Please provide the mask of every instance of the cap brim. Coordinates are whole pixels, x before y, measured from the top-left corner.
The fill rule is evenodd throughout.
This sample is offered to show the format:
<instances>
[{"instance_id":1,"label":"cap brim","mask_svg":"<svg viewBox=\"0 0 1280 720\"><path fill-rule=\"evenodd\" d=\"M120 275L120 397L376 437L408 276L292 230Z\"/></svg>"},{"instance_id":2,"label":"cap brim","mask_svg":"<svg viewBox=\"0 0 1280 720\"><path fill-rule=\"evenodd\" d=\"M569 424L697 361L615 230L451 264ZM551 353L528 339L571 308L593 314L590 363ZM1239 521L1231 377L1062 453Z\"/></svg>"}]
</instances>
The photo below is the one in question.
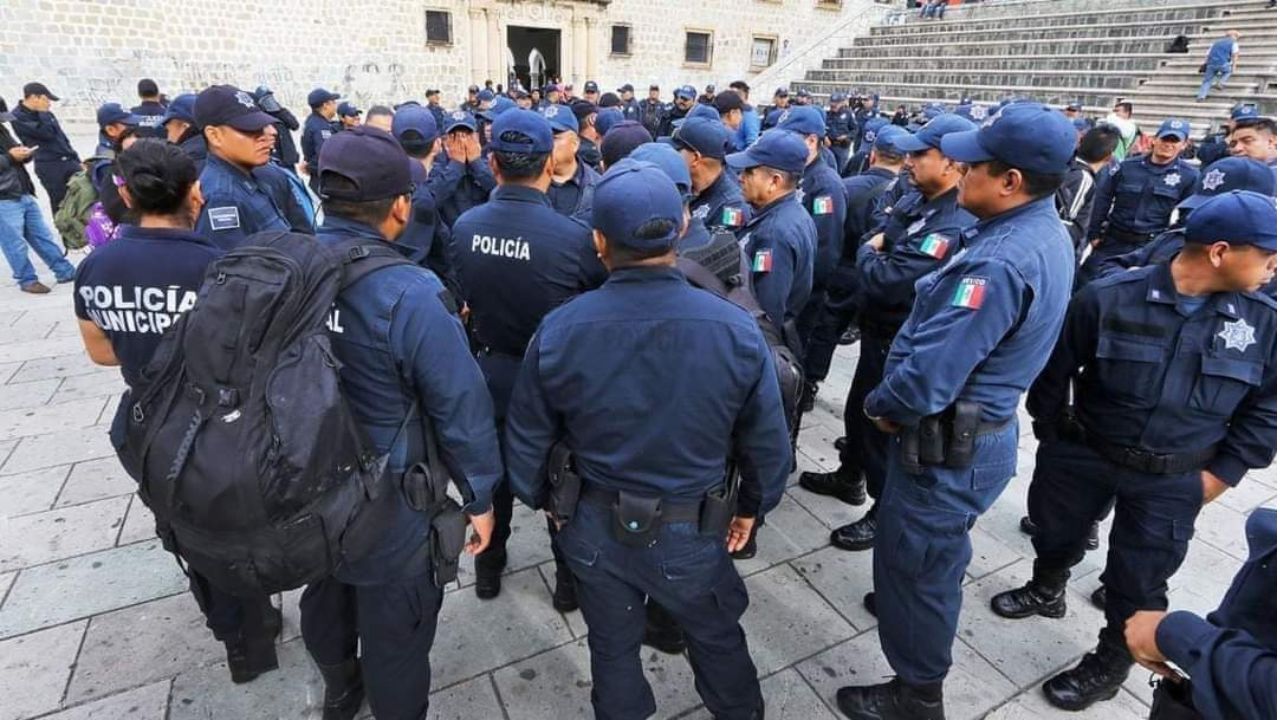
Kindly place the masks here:
<instances>
[{"instance_id":1,"label":"cap brim","mask_svg":"<svg viewBox=\"0 0 1280 720\"><path fill-rule=\"evenodd\" d=\"M942 137L940 150L947 157L959 162L970 163L986 162L996 159L995 155L989 152L980 144L979 139L980 130L975 130L948 134Z\"/></svg>"},{"instance_id":2,"label":"cap brim","mask_svg":"<svg viewBox=\"0 0 1280 720\"><path fill-rule=\"evenodd\" d=\"M1180 210L1193 210L1200 207L1216 196L1216 195L1195 194L1188 196L1175 207Z\"/></svg>"},{"instance_id":3,"label":"cap brim","mask_svg":"<svg viewBox=\"0 0 1280 720\"><path fill-rule=\"evenodd\" d=\"M222 124L229 126L237 130L247 132L255 132L275 123L276 121L272 116L260 111L255 111L232 119Z\"/></svg>"},{"instance_id":4,"label":"cap brim","mask_svg":"<svg viewBox=\"0 0 1280 720\"><path fill-rule=\"evenodd\" d=\"M750 149L744 151L727 155L724 159L725 164L729 167L736 170L743 170L758 166L761 164L757 159L753 157Z\"/></svg>"},{"instance_id":5,"label":"cap brim","mask_svg":"<svg viewBox=\"0 0 1280 720\"><path fill-rule=\"evenodd\" d=\"M906 153L923 151L933 147L927 143L919 139L916 135L909 134L901 136L894 137L891 141L893 148L902 153Z\"/></svg>"},{"instance_id":6,"label":"cap brim","mask_svg":"<svg viewBox=\"0 0 1280 720\"><path fill-rule=\"evenodd\" d=\"M46 96L47 97L52 101L60 101L60 97L57 96L51 93L47 93Z\"/></svg>"},{"instance_id":7,"label":"cap brim","mask_svg":"<svg viewBox=\"0 0 1280 720\"><path fill-rule=\"evenodd\" d=\"M1158 136L1158 139L1163 140L1167 138L1175 138L1179 142L1185 141L1187 138L1186 136L1179 133L1174 133L1167 133Z\"/></svg>"},{"instance_id":8,"label":"cap brim","mask_svg":"<svg viewBox=\"0 0 1280 720\"><path fill-rule=\"evenodd\" d=\"M475 131L475 128L469 124L464 122L456 122L445 126L444 133L446 134L454 131L460 128L464 128L473 132Z\"/></svg>"}]
</instances>

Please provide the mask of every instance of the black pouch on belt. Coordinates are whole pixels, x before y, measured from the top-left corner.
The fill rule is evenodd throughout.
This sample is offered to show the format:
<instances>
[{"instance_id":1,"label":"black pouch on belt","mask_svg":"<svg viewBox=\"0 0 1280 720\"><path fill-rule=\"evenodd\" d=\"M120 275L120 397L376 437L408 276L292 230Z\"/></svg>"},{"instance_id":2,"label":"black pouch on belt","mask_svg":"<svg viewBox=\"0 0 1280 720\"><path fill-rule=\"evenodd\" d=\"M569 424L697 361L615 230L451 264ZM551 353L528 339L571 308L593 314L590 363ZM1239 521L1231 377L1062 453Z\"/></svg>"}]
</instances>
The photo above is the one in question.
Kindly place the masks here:
<instances>
[{"instance_id":1,"label":"black pouch on belt","mask_svg":"<svg viewBox=\"0 0 1280 720\"><path fill-rule=\"evenodd\" d=\"M707 492L702 504L699 521L699 530L701 534L707 535L724 536L736 511L738 482L738 471L735 463L730 462L726 472L726 482Z\"/></svg>"},{"instance_id":2,"label":"black pouch on belt","mask_svg":"<svg viewBox=\"0 0 1280 720\"><path fill-rule=\"evenodd\" d=\"M945 438L942 415L933 415L922 418L918 426L919 442L919 460L921 465L934 466L943 464L945 457Z\"/></svg>"},{"instance_id":3,"label":"black pouch on belt","mask_svg":"<svg viewBox=\"0 0 1280 720\"><path fill-rule=\"evenodd\" d=\"M661 498L635 495L625 492L619 492L617 502L614 508L614 527L616 540L631 547L646 547L652 544L659 524Z\"/></svg>"},{"instance_id":4,"label":"black pouch on belt","mask_svg":"<svg viewBox=\"0 0 1280 720\"><path fill-rule=\"evenodd\" d=\"M902 464L905 471L912 474L919 474L922 469L920 454L920 427L904 427L899 435L901 446Z\"/></svg>"},{"instance_id":5,"label":"black pouch on belt","mask_svg":"<svg viewBox=\"0 0 1280 720\"><path fill-rule=\"evenodd\" d=\"M973 464L976 437L981 420L981 406L971 401L957 400L947 414L950 415L948 443L944 465L951 468L967 468Z\"/></svg>"}]
</instances>

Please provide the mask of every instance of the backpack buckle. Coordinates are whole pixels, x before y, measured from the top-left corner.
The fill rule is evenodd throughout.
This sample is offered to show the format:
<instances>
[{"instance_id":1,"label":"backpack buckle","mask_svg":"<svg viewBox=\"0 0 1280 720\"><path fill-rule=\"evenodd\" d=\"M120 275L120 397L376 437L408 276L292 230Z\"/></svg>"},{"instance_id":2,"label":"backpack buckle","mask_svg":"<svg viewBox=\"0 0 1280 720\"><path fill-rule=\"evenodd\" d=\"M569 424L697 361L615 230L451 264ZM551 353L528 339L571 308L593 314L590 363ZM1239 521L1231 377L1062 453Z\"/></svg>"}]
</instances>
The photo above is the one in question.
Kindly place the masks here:
<instances>
[{"instance_id":1,"label":"backpack buckle","mask_svg":"<svg viewBox=\"0 0 1280 720\"><path fill-rule=\"evenodd\" d=\"M218 407L235 407L239 405L238 391L234 388L219 388L218 393Z\"/></svg>"},{"instance_id":2,"label":"backpack buckle","mask_svg":"<svg viewBox=\"0 0 1280 720\"><path fill-rule=\"evenodd\" d=\"M354 247L349 248L347 252L348 258L351 262L357 260L367 257L369 254L369 249L363 245L359 245Z\"/></svg>"},{"instance_id":3,"label":"backpack buckle","mask_svg":"<svg viewBox=\"0 0 1280 720\"><path fill-rule=\"evenodd\" d=\"M145 415L140 403L134 403L131 409L131 416L134 422L141 424L145 419Z\"/></svg>"}]
</instances>

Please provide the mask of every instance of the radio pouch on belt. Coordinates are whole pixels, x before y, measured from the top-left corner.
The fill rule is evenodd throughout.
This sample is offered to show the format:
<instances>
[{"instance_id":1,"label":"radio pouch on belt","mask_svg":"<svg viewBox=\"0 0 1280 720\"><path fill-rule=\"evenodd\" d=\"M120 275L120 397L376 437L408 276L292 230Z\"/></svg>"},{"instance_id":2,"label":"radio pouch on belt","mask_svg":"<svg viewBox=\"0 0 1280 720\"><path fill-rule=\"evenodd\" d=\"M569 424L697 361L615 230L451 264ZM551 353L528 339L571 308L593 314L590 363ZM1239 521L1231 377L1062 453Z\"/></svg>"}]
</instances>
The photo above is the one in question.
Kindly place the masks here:
<instances>
[{"instance_id":1,"label":"radio pouch on belt","mask_svg":"<svg viewBox=\"0 0 1280 720\"><path fill-rule=\"evenodd\" d=\"M615 536L618 541L630 547L646 547L652 544L658 527L659 509L661 498L642 496L620 491L614 511L615 525Z\"/></svg>"},{"instance_id":2,"label":"radio pouch on belt","mask_svg":"<svg viewBox=\"0 0 1280 720\"><path fill-rule=\"evenodd\" d=\"M428 463L415 463L403 476L402 487L407 502L413 510L426 513L429 518L429 545L432 561L434 584L441 589L457 579L460 557L466 542L467 519L459 504L448 495L449 471L440 459L434 431L428 416L424 413L420 416L423 424L423 441L427 449Z\"/></svg>"},{"instance_id":3,"label":"radio pouch on belt","mask_svg":"<svg viewBox=\"0 0 1280 720\"><path fill-rule=\"evenodd\" d=\"M981 420L981 406L971 401L957 400L952 409L953 413L944 465L953 468L969 468L973 463L975 448L975 442Z\"/></svg>"},{"instance_id":4,"label":"radio pouch on belt","mask_svg":"<svg viewBox=\"0 0 1280 720\"><path fill-rule=\"evenodd\" d=\"M704 535L723 536L727 531L737 508L739 474L736 463L731 460L727 463L725 482L709 491L704 498L701 509L699 521L699 532Z\"/></svg>"},{"instance_id":5,"label":"radio pouch on belt","mask_svg":"<svg viewBox=\"0 0 1280 720\"><path fill-rule=\"evenodd\" d=\"M923 471L920 456L920 435L918 427L905 427L899 435L901 446L902 461L903 469L910 474L918 474Z\"/></svg>"},{"instance_id":6,"label":"radio pouch on belt","mask_svg":"<svg viewBox=\"0 0 1280 720\"><path fill-rule=\"evenodd\" d=\"M574 466L573 453L564 441L557 441L550 449L547 461L547 471L551 490L548 497L546 510L552 515L558 526L562 527L572 520L581 495L582 481Z\"/></svg>"},{"instance_id":7,"label":"radio pouch on belt","mask_svg":"<svg viewBox=\"0 0 1280 720\"><path fill-rule=\"evenodd\" d=\"M921 465L937 466L943 463L945 456L945 446L942 416L938 414L922 418L918 426L919 444L919 460Z\"/></svg>"}]
</instances>

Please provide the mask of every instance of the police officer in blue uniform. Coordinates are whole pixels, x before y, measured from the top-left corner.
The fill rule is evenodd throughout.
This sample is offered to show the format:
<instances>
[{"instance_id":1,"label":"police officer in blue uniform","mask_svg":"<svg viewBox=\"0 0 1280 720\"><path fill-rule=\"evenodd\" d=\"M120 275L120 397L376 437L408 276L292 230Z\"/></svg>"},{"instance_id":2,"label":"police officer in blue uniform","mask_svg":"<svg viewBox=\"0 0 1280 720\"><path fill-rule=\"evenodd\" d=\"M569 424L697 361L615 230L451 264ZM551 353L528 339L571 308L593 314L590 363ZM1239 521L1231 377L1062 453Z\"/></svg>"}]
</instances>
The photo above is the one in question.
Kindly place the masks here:
<instances>
[{"instance_id":1,"label":"police officer in blue uniform","mask_svg":"<svg viewBox=\"0 0 1280 720\"><path fill-rule=\"evenodd\" d=\"M442 219L447 227L451 227L458 217L468 209L484 203L496 184L493 174L483 159L474 116L465 110L456 110L446 114L446 121L442 128L444 135L441 140L444 152L437 155L434 166L430 172L428 182Z\"/></svg>"},{"instance_id":2,"label":"police officer in blue uniform","mask_svg":"<svg viewBox=\"0 0 1280 720\"><path fill-rule=\"evenodd\" d=\"M33 82L25 85L23 89L23 98L14 108L11 121L14 132L24 146L34 148L34 163L35 173L50 198L52 212L56 213L66 193L66 187L72 176L81 170L81 160L51 109L52 103L60 100L43 83Z\"/></svg>"},{"instance_id":3,"label":"police officer in blue uniform","mask_svg":"<svg viewBox=\"0 0 1280 720\"><path fill-rule=\"evenodd\" d=\"M1177 119L1168 119L1159 127L1151 154L1126 159L1099 177L1087 234L1093 249L1081 268L1078 285L1096 277L1098 265L1108 257L1130 252L1145 244L1170 226L1174 207L1193 192L1198 173L1195 167L1180 158L1189 130L1188 122Z\"/></svg>"},{"instance_id":4,"label":"police officer in blue uniform","mask_svg":"<svg viewBox=\"0 0 1280 720\"><path fill-rule=\"evenodd\" d=\"M720 121L699 118L686 121L672 135L670 141L686 162L692 181L694 196L691 203L691 217L709 230L721 227L735 231L744 226L752 218L752 209L743 197L742 190L735 178L726 171L725 162L730 138L726 127Z\"/></svg>"},{"instance_id":5,"label":"police officer in blue uniform","mask_svg":"<svg viewBox=\"0 0 1280 720\"><path fill-rule=\"evenodd\" d=\"M472 343L494 399L495 418L500 433L507 414L507 407L526 346L545 314L580 293L602 285L607 275L595 253L588 227L556 212L546 193L551 184L553 141L552 127L540 113L515 109L498 117L493 124L492 152L489 161L498 183L488 203L469 210L454 224L454 250L462 298L470 309L469 324ZM490 600L500 593L512 512L512 492L504 482L495 490L496 529L491 547L476 559L476 596ZM563 613L577 608L571 574L557 551L556 585L552 603Z\"/></svg>"},{"instance_id":6,"label":"police officer in blue uniform","mask_svg":"<svg viewBox=\"0 0 1280 720\"><path fill-rule=\"evenodd\" d=\"M579 159L577 154L580 144L578 120L571 108L565 105L554 105L542 110L554 133L555 147L553 154L554 171L552 183L547 193L555 210L563 215L576 218L585 222L590 219L593 187L600 177L598 172Z\"/></svg>"},{"instance_id":7,"label":"police officer in blue uniform","mask_svg":"<svg viewBox=\"0 0 1280 720\"><path fill-rule=\"evenodd\" d=\"M944 718L942 683L948 673L961 601L961 582L972 551L967 533L974 520L994 502L1015 472L1018 439L1017 400L1047 359L1058 334L1071 292L1072 246L1055 212L1053 195L1073 155L1077 136L1069 120L1054 108L1036 103L1011 103L988 118L979 130L944 135L941 154L966 166L958 201L980 221L960 234L964 253L919 281L912 311L890 348L883 381L867 396L864 411L880 430L894 434L885 492L879 512L874 559L875 598L881 646L897 677L881 685L844 687L837 692L838 705L848 718Z\"/></svg>"},{"instance_id":8,"label":"police officer in blue uniform","mask_svg":"<svg viewBox=\"0 0 1280 720\"><path fill-rule=\"evenodd\" d=\"M117 157L115 172L125 182L120 188L121 199L133 214L134 222L120 225L118 237L82 259L75 276L74 309L89 358L99 365L118 366L128 386L137 386L165 331L194 305L209 264L224 253L191 230L203 201L197 182L199 175L189 155L154 138L140 141ZM245 683L277 667L274 642L282 627L280 611L274 608L267 596L245 600L221 591L196 571L188 567L189 587L213 634L226 648L228 669L234 683ZM116 301L120 298L160 298L143 302L145 308ZM124 418L118 414L113 424L113 435L122 429ZM118 408L128 408L131 403L121 402Z\"/></svg>"},{"instance_id":9,"label":"police officer in blue uniform","mask_svg":"<svg viewBox=\"0 0 1280 720\"><path fill-rule=\"evenodd\" d=\"M1153 696L1151 719L1158 720L1199 717L1215 720L1230 718L1271 718L1276 716L1276 592L1277 520L1275 509L1259 507L1248 518L1245 531L1250 554L1216 610L1204 619L1190 612L1137 611L1126 624L1126 642L1132 654L1144 667L1164 677ZM1188 676L1186 683L1173 676L1167 662L1175 663Z\"/></svg>"},{"instance_id":10,"label":"police officer in blue uniform","mask_svg":"<svg viewBox=\"0 0 1280 720\"><path fill-rule=\"evenodd\" d=\"M544 469L553 443L563 441L573 453L581 480L580 499L555 541L575 574L591 652L593 705L597 717L644 718L656 712L654 696L644 676L640 654L646 596L662 604L685 629L698 692L715 718L762 718L763 699L739 620L747 605L746 588L725 551L744 544L756 517L774 507L781 497L789 468L787 432L770 352L754 320L731 303L691 286L675 267L675 245L686 221L682 200L669 178L651 164L623 161L601 179L593 209L594 241L611 277L600 289L584 294L549 314L528 347L511 401L506 427L508 478L516 495L533 507L543 507L552 490ZM726 481L727 459L742 469L736 510Z\"/></svg>"},{"instance_id":11,"label":"police officer in blue uniform","mask_svg":"<svg viewBox=\"0 0 1280 720\"><path fill-rule=\"evenodd\" d=\"M868 492L876 502L860 520L835 529L830 536L834 546L853 551L869 549L875 544L878 525L879 500L883 495L892 438L873 426L862 411L867 396L883 379L892 341L911 311L917 281L944 265L961 247L963 234L977 219L958 204L961 167L940 149L946 135L974 130L974 124L951 113L937 117L914 135L889 124L879 131L892 135L893 150L903 156L913 190L896 207L884 231L869 238L856 250L856 283L865 309L860 320L861 351L844 409L846 445L838 469L830 473L805 472L800 479L803 489L839 498L846 503L861 505Z\"/></svg>"},{"instance_id":12,"label":"police officer in blue uniform","mask_svg":"<svg viewBox=\"0 0 1280 720\"><path fill-rule=\"evenodd\" d=\"M873 115L865 118L859 126L858 141L857 147L850 159L842 169L843 176L847 177L856 175L866 170L869 163L869 157L874 145L878 133L882 128L891 124L889 120L877 115Z\"/></svg>"},{"instance_id":13,"label":"police officer in blue uniform","mask_svg":"<svg viewBox=\"0 0 1280 720\"><path fill-rule=\"evenodd\" d=\"M1088 528L1109 501L1117 503L1104 575L1106 623L1096 648L1075 667L1046 681L1042 688L1051 705L1075 711L1115 695L1134 664L1123 638L1125 621L1136 611L1167 608L1166 583L1184 559L1200 508L1240 481L1247 469L1269 466L1276 452L1276 304L1256 291L1276 270L1276 198L1239 191L1214 197L1189 214L1184 246L1173 261L1094 281L1074 299L1055 351L1032 389L1027 403L1040 444L1028 507L1036 527L1034 578L1023 587L994 596L990 607L1003 618L1062 617L1066 609L1065 587L1071 569L1082 557Z\"/></svg>"},{"instance_id":14,"label":"police officer in blue uniform","mask_svg":"<svg viewBox=\"0 0 1280 720\"><path fill-rule=\"evenodd\" d=\"M159 127L164 133L169 142L179 146L196 163L197 173L202 171L208 154L207 145L194 117L195 94L181 94L171 100L164 114L161 118Z\"/></svg>"},{"instance_id":15,"label":"police officer in blue uniform","mask_svg":"<svg viewBox=\"0 0 1280 720\"><path fill-rule=\"evenodd\" d=\"M432 114L425 108L415 105L405 105L395 112L392 121L392 133L411 159L410 170L414 189L411 199L413 213L410 221L395 246L405 252L410 259L431 270L451 292L457 295L458 287L449 249L450 238L449 229L440 217L436 202L427 181L430 169L440 150L439 133Z\"/></svg>"},{"instance_id":16,"label":"police officer in blue uniform","mask_svg":"<svg viewBox=\"0 0 1280 720\"><path fill-rule=\"evenodd\" d=\"M435 442L464 501L473 532L466 549L473 555L487 547L493 526L491 494L502 473L491 400L459 319L452 313L441 282L428 270L407 263L377 270L341 290L328 321L329 336L352 413L378 454L388 456L388 471L397 477L429 457L426 442ZM300 602L303 641L325 680L324 718L349 720L357 714L366 695L374 717L413 719L426 717L431 676L429 656L444 591L435 581L429 515L410 506L404 492L393 494L396 510L381 539L359 560L342 562L332 575L308 586ZM411 218L411 181L407 156L390 134L368 126L337 134L322 147L316 167L326 216L317 238L321 247L381 246L397 239Z\"/></svg>"},{"instance_id":17,"label":"police officer in blue uniform","mask_svg":"<svg viewBox=\"0 0 1280 720\"><path fill-rule=\"evenodd\" d=\"M842 172L849 159L853 139L856 134L856 122L852 112L848 107L846 94L835 92L830 97L830 106L826 114L826 138L836 161L836 172Z\"/></svg>"},{"instance_id":18,"label":"police officer in blue uniform","mask_svg":"<svg viewBox=\"0 0 1280 720\"><path fill-rule=\"evenodd\" d=\"M696 105L698 93L694 87L686 84L681 86L675 90L672 104L665 113L654 137L669 137L674 131L676 121L684 119Z\"/></svg>"},{"instance_id":19,"label":"police officer in blue uniform","mask_svg":"<svg viewBox=\"0 0 1280 720\"><path fill-rule=\"evenodd\" d=\"M315 88L308 94L307 101L311 111L304 122L301 143L301 148L306 171L309 177L308 184L313 191L318 193L318 175L317 166L318 154L324 143L341 128L334 120L337 110L337 102L342 96L322 88Z\"/></svg>"},{"instance_id":20,"label":"police officer in blue uniform","mask_svg":"<svg viewBox=\"0 0 1280 720\"><path fill-rule=\"evenodd\" d=\"M213 244L224 249L233 249L254 233L269 230L293 230L297 232L314 232L312 224L313 211L308 202L299 196L288 173L269 162L275 134L275 119L259 110L248 93L229 85L215 85L201 92L194 103L193 113L207 143L209 152L200 180L205 201L195 230Z\"/></svg>"},{"instance_id":21,"label":"police officer in blue uniform","mask_svg":"<svg viewBox=\"0 0 1280 720\"><path fill-rule=\"evenodd\" d=\"M277 120L277 134L276 143L271 160L296 177L298 164L301 158L292 133L300 128L300 124L293 113L281 105L271 89L265 85L259 85L252 93L254 100L262 110Z\"/></svg>"}]
</instances>

